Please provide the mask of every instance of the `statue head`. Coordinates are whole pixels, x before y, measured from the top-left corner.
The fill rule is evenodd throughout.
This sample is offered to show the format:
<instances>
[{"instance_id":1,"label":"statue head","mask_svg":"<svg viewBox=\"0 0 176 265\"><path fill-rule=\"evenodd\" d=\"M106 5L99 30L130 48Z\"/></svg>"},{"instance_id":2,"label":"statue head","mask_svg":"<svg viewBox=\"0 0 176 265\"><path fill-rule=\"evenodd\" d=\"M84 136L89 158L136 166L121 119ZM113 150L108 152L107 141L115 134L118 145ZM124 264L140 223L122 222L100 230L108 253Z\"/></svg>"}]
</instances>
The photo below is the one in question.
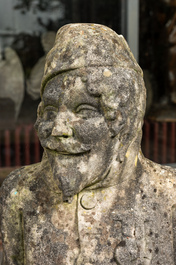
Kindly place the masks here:
<instances>
[{"instance_id":1,"label":"statue head","mask_svg":"<svg viewBox=\"0 0 176 265\"><path fill-rule=\"evenodd\" d=\"M64 198L70 197L82 190L84 188L111 185L123 181L124 169L127 177L129 171L136 165L137 157L140 147L141 133L145 108L145 89L142 75L142 71L132 54L124 38L105 26L94 24L70 24L61 28L57 34L54 46L48 54L46 60L45 70L41 87L41 102L38 109L38 115L36 126L41 144L45 151L55 179L58 185L63 192Z\"/></svg>"}]
</instances>

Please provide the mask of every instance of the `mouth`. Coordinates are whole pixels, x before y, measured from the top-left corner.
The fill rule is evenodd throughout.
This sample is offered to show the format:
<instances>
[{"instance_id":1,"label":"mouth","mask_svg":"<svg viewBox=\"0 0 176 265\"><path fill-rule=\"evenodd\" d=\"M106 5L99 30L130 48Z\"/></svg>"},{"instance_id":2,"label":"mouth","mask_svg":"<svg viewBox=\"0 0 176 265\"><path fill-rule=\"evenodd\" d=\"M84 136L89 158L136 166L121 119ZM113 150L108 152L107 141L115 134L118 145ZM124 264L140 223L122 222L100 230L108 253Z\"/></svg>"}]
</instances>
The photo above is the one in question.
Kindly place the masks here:
<instances>
[{"instance_id":1,"label":"mouth","mask_svg":"<svg viewBox=\"0 0 176 265\"><path fill-rule=\"evenodd\" d=\"M47 151L53 154L56 154L66 156L81 156L85 154L90 152L90 150L79 152L72 152L60 151L47 148L45 148L46 150Z\"/></svg>"},{"instance_id":2,"label":"mouth","mask_svg":"<svg viewBox=\"0 0 176 265\"><path fill-rule=\"evenodd\" d=\"M78 156L82 155L86 153L89 153L91 149L91 145L89 144L84 144L74 140L66 139L63 141L55 141L55 139L49 138L51 139L46 139L46 140L41 142L42 145L46 150L47 151L53 154L63 155L68 156Z\"/></svg>"}]
</instances>

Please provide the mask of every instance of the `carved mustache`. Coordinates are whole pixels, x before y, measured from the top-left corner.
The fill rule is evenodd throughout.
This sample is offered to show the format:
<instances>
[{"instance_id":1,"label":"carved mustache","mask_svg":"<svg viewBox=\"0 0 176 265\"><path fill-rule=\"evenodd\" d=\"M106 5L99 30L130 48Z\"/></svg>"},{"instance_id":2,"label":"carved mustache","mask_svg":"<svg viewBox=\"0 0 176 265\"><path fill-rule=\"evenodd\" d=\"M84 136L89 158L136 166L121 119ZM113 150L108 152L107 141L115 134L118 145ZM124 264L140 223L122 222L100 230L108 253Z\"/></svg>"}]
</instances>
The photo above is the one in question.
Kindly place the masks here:
<instances>
[{"instance_id":1,"label":"carved mustache","mask_svg":"<svg viewBox=\"0 0 176 265\"><path fill-rule=\"evenodd\" d=\"M66 138L54 137L50 136L50 137L42 141L41 142L41 143L43 147L52 151L55 151L62 154L79 154L84 153L90 151L91 147L91 145L89 144L84 144L70 137L71 138Z\"/></svg>"}]
</instances>

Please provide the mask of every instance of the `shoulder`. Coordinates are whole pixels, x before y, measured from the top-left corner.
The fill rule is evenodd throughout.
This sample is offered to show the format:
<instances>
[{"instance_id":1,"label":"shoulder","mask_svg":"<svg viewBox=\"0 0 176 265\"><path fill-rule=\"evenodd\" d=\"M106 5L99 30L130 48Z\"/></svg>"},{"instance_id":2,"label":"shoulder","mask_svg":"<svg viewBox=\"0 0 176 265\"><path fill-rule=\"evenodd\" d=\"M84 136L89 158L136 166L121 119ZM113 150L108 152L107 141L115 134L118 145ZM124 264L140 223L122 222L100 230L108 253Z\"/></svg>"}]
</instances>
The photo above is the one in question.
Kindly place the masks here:
<instances>
[{"instance_id":1,"label":"shoulder","mask_svg":"<svg viewBox=\"0 0 176 265\"><path fill-rule=\"evenodd\" d=\"M161 165L153 162L145 158L142 161L143 173L141 177L141 185L146 192L151 193L151 195L156 197L162 201L163 200L167 200L172 205L176 203L176 169L169 166Z\"/></svg>"},{"instance_id":2,"label":"shoulder","mask_svg":"<svg viewBox=\"0 0 176 265\"><path fill-rule=\"evenodd\" d=\"M148 170L149 174L149 176L152 180L153 178L157 181L167 181L176 182L176 168L174 168L170 166L158 164L150 160L145 158L145 169L146 173Z\"/></svg>"},{"instance_id":3,"label":"shoulder","mask_svg":"<svg viewBox=\"0 0 176 265\"><path fill-rule=\"evenodd\" d=\"M29 186L31 182L34 182L37 177L38 173L40 170L40 163L32 165L28 166L25 166L21 168L15 170L10 173L5 179L0 189L0 203L1 205L4 204L8 197L14 197L12 196L13 192L16 196L18 190L20 190L25 187Z\"/></svg>"}]
</instances>

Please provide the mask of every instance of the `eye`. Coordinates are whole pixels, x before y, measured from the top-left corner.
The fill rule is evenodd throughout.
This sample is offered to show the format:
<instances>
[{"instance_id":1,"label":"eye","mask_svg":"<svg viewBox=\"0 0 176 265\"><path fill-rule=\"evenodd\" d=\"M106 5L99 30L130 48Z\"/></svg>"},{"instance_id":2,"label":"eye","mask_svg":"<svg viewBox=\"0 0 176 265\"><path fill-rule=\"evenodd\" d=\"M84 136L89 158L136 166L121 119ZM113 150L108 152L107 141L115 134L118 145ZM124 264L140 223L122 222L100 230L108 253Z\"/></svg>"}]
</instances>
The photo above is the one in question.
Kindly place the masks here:
<instances>
[{"instance_id":1,"label":"eye","mask_svg":"<svg viewBox=\"0 0 176 265\"><path fill-rule=\"evenodd\" d=\"M100 114L99 109L91 105L87 104L82 104L77 107L75 112L84 119L93 118L99 116L101 116L101 112Z\"/></svg>"},{"instance_id":2,"label":"eye","mask_svg":"<svg viewBox=\"0 0 176 265\"><path fill-rule=\"evenodd\" d=\"M44 108L43 117L43 119L47 121L51 121L54 120L57 114L57 108L56 108L52 106L48 106Z\"/></svg>"}]
</instances>

